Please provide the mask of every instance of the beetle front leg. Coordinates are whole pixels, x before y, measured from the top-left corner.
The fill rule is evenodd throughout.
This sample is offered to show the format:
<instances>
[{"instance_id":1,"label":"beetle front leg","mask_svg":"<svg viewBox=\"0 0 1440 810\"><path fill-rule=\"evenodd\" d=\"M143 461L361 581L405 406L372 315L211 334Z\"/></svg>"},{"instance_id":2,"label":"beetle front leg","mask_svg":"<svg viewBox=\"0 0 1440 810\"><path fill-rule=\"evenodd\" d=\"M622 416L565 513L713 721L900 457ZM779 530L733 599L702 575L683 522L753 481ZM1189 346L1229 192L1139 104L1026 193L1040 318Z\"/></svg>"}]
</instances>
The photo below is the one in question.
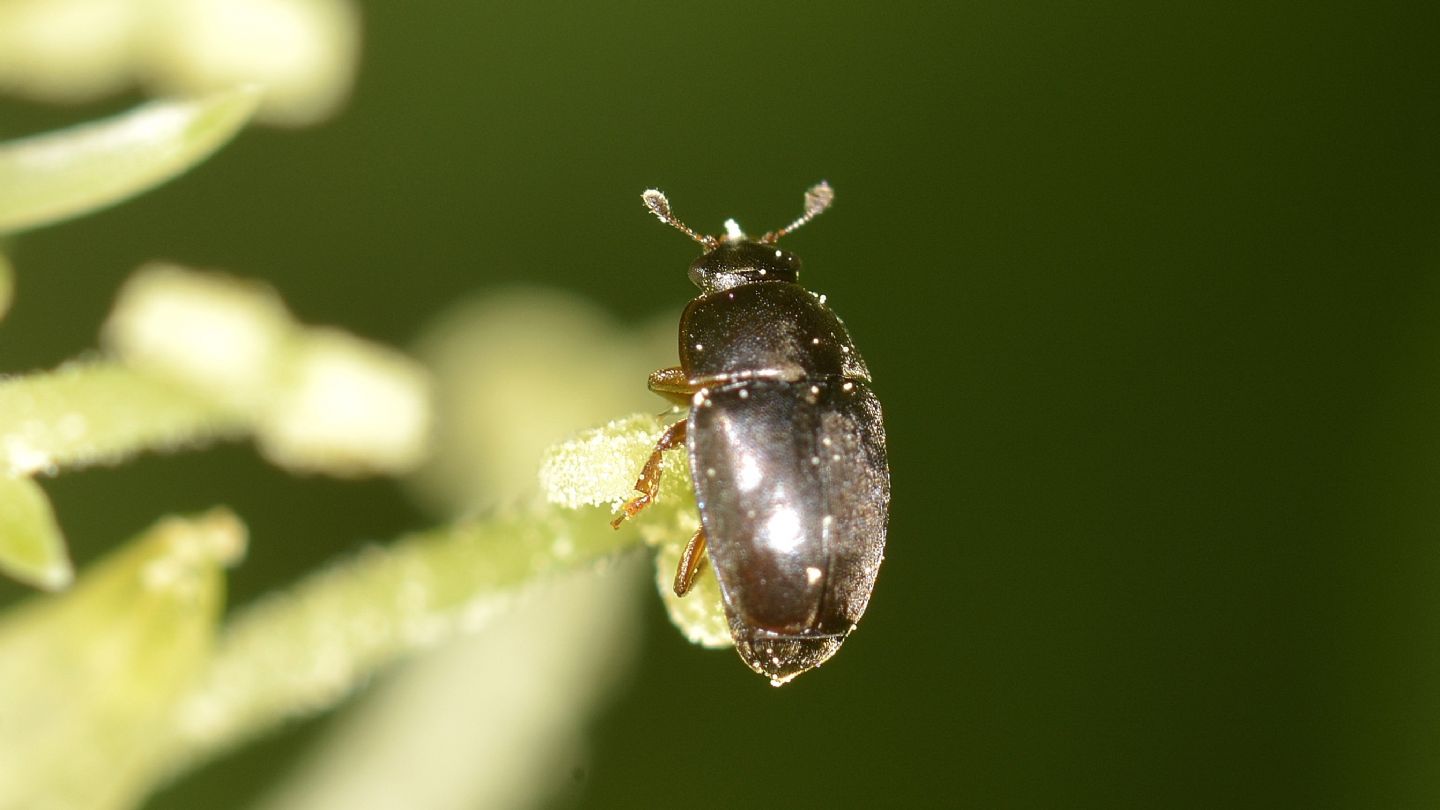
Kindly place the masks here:
<instances>
[{"instance_id":1,"label":"beetle front leg","mask_svg":"<svg viewBox=\"0 0 1440 810\"><path fill-rule=\"evenodd\" d=\"M687 434L688 420L681 420L671 425L661 436L636 481L634 489L641 494L626 501L622 508L622 513L611 522L612 528L618 529L623 522L643 510L657 496L660 482L660 469L664 452L685 442Z\"/></svg>"},{"instance_id":2,"label":"beetle front leg","mask_svg":"<svg viewBox=\"0 0 1440 810\"><path fill-rule=\"evenodd\" d=\"M692 385L684 369L678 366L660 369L653 372L649 375L647 383L649 390L679 405L688 405L697 387Z\"/></svg>"}]
</instances>

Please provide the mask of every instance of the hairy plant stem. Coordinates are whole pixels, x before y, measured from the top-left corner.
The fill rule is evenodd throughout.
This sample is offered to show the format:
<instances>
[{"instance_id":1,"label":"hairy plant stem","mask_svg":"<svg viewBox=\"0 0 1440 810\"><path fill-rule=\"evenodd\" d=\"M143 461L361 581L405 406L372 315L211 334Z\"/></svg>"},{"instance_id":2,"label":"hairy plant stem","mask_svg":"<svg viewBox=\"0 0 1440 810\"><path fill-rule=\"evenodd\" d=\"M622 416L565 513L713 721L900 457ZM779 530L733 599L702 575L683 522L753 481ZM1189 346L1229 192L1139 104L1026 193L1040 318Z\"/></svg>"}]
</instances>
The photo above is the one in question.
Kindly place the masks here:
<instances>
[{"instance_id":1,"label":"hairy plant stem","mask_svg":"<svg viewBox=\"0 0 1440 810\"><path fill-rule=\"evenodd\" d=\"M241 610L223 629L207 671L194 691L181 701L168 741L169 753L162 758L172 777L284 722L332 707L384 666L414 652L480 626L555 574L584 565L604 565L609 557L641 543L635 531L612 531L607 523L608 510L545 508L507 514L410 535L387 547L372 548Z\"/></svg>"}]
</instances>

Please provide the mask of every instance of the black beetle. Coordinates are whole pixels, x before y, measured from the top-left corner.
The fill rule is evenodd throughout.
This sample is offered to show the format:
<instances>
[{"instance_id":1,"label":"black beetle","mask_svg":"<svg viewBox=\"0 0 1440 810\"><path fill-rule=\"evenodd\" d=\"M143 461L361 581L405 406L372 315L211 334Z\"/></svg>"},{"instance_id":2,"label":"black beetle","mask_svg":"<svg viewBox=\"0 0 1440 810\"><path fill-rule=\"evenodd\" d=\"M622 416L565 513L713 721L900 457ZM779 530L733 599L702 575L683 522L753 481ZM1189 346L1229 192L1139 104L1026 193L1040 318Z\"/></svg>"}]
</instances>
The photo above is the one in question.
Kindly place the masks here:
<instances>
[{"instance_id":1,"label":"black beetle","mask_svg":"<svg viewBox=\"0 0 1440 810\"><path fill-rule=\"evenodd\" d=\"M864 612L882 559L887 529L890 482L880 404L869 388L870 374L841 321L820 296L798 285L799 258L774 246L778 239L814 218L830 205L834 192L823 182L807 191L804 215L785 227L751 240L729 219L724 237L701 236L672 216L667 198L656 189L644 192L644 204L661 220L700 242L705 252L689 266L689 278L703 292L684 309L679 328L680 365L650 374L649 389L689 409L688 416L665 430L614 525L641 511L657 494L662 452L685 441L702 525L686 546L673 587L681 597L691 588L705 554L713 564L736 649L749 667L779 685L832 657Z\"/></svg>"}]
</instances>

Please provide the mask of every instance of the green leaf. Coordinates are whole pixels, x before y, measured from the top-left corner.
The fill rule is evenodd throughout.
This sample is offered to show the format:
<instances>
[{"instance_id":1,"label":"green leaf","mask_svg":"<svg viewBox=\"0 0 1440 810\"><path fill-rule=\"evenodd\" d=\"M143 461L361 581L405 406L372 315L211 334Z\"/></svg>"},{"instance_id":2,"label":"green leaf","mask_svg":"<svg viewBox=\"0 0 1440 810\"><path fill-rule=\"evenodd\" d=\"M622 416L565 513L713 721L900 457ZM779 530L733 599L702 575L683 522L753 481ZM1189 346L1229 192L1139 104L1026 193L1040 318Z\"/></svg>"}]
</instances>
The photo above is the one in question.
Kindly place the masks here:
<instances>
[{"instance_id":1,"label":"green leaf","mask_svg":"<svg viewBox=\"0 0 1440 810\"><path fill-rule=\"evenodd\" d=\"M28 478L13 478L0 475L0 569L19 580L43 588L55 590L68 586L73 578L73 571L66 552L65 544L46 495L36 482Z\"/></svg>"},{"instance_id":2,"label":"green leaf","mask_svg":"<svg viewBox=\"0 0 1440 810\"><path fill-rule=\"evenodd\" d=\"M256 90L243 87L193 100L151 102L114 118L0 144L0 233L36 228L115 204L174 177L209 156L237 132L252 114L260 98Z\"/></svg>"}]
</instances>

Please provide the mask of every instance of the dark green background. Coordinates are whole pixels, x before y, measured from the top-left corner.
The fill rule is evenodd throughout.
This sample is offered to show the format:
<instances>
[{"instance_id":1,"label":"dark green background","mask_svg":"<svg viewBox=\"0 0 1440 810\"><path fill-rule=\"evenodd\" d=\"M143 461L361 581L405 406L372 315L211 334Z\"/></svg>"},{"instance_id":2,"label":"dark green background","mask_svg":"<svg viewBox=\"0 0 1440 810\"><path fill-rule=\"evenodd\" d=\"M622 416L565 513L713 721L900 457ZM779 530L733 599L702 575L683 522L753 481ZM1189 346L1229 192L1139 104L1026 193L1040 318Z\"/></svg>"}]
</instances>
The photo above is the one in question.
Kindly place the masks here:
<instances>
[{"instance_id":1,"label":"dark green background","mask_svg":"<svg viewBox=\"0 0 1440 810\"><path fill-rule=\"evenodd\" d=\"M637 202L640 189L660 185L691 224L710 231L731 214L758 231L794 216L803 189L823 176L838 189L835 209L787 242L856 335L886 406L895 484L888 562L861 630L828 667L774 691L732 658L687 646L653 603L639 674L597 724L591 764L554 763L580 806L1415 807L1440 803L1440 41L1433 3L987 3L385 3L366 8L366 45L355 98L338 120L302 133L252 130L184 180L112 211L32 234L15 246L19 302L0 330L9 371L48 367L88 347L122 277L156 255L273 279L299 316L404 345L449 301L481 288L526 281L578 290L633 322L681 307L693 245L660 229ZM83 561L160 513L230 502L265 537L233 578L241 603L355 545L425 523L392 484L290 479L238 447L64 476L47 484ZM155 806L242 807L315 731L315 723L204 771ZM131 103L117 100L88 111L0 106L0 135L21 134Z\"/></svg>"}]
</instances>

